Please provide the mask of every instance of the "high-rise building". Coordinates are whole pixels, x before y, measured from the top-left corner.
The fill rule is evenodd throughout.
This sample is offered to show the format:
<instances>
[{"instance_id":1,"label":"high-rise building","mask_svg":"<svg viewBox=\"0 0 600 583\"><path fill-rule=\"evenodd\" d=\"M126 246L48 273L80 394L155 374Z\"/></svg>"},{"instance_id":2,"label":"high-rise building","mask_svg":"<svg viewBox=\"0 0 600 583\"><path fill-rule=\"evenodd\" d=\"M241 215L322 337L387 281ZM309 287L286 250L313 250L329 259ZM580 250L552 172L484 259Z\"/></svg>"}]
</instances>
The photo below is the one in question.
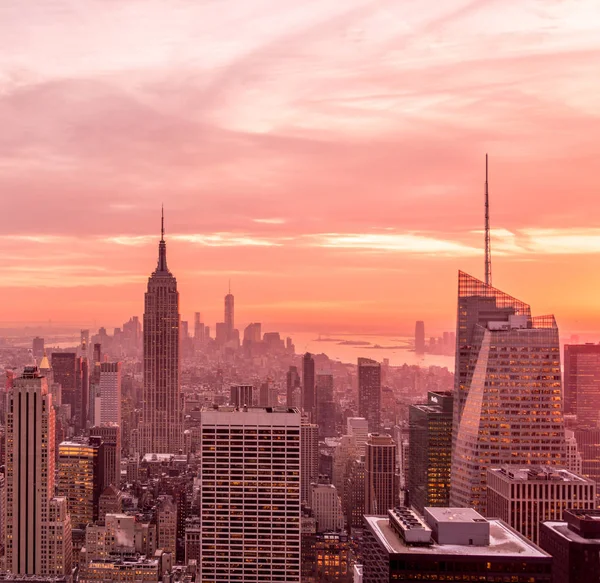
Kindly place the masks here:
<instances>
[{"instance_id":1,"label":"high-rise building","mask_svg":"<svg viewBox=\"0 0 600 583\"><path fill-rule=\"evenodd\" d=\"M58 485L57 489L59 496L66 498L71 521L74 528L82 528L98 519L99 498L104 488L103 465L103 455L104 451L101 439L97 437L92 437L82 442L70 441L62 442L59 447Z\"/></svg>"},{"instance_id":2,"label":"high-rise building","mask_svg":"<svg viewBox=\"0 0 600 583\"><path fill-rule=\"evenodd\" d=\"M22 376L14 380L13 385L8 394L8 403L6 423L7 431L6 474L6 569L16 575L44 575L48 576L71 575L71 523L65 509L65 499L54 498L55 430L55 414L46 379L42 377L36 367L25 367Z\"/></svg>"},{"instance_id":3,"label":"high-rise building","mask_svg":"<svg viewBox=\"0 0 600 583\"><path fill-rule=\"evenodd\" d=\"M341 501L336 488L327 480L323 480L311 484L310 493L310 505L317 523L317 532L328 532L341 531L344 526L344 516Z\"/></svg>"},{"instance_id":4,"label":"high-rise building","mask_svg":"<svg viewBox=\"0 0 600 583\"><path fill-rule=\"evenodd\" d=\"M427 403L414 405L409 408L409 458L407 480L410 503L419 513L423 513L425 507L448 506L450 489L452 443L453 397L451 392L429 392Z\"/></svg>"},{"instance_id":5,"label":"high-rise building","mask_svg":"<svg viewBox=\"0 0 600 583\"><path fill-rule=\"evenodd\" d=\"M352 437L355 450L358 457L365 455L366 447L366 443L368 439L369 430L368 429L368 422L365 418L359 417L349 417L347 420L347 434Z\"/></svg>"},{"instance_id":6,"label":"high-rise building","mask_svg":"<svg viewBox=\"0 0 600 583\"><path fill-rule=\"evenodd\" d=\"M600 422L600 344L593 344L571 345L567 344L564 348L564 404L565 414L577 415L577 428L599 428Z\"/></svg>"},{"instance_id":7,"label":"high-rise building","mask_svg":"<svg viewBox=\"0 0 600 583\"><path fill-rule=\"evenodd\" d=\"M164 551L169 552L175 557L177 540L177 506L172 497L173 496L161 496L159 502L157 512L157 546Z\"/></svg>"},{"instance_id":8,"label":"high-rise building","mask_svg":"<svg viewBox=\"0 0 600 583\"><path fill-rule=\"evenodd\" d=\"M365 513L365 484L366 480L365 471L365 457L359 459L355 459L351 462L346 480L344 496L346 520L350 533L355 529L363 529L363 517Z\"/></svg>"},{"instance_id":9,"label":"high-rise building","mask_svg":"<svg viewBox=\"0 0 600 583\"><path fill-rule=\"evenodd\" d=\"M459 272L459 286L456 369L454 401L453 444L450 502L452 506L469 507L486 512L486 469L507 464L528 464L559 465L565 463L566 447L562 409L560 355L558 328L552 315L532 318L529 306L464 273Z\"/></svg>"},{"instance_id":10,"label":"high-rise building","mask_svg":"<svg viewBox=\"0 0 600 583\"><path fill-rule=\"evenodd\" d=\"M415 352L418 354L423 354L425 351L425 327L423 321L417 321L415 328Z\"/></svg>"},{"instance_id":11,"label":"high-rise building","mask_svg":"<svg viewBox=\"0 0 600 583\"><path fill-rule=\"evenodd\" d=\"M367 420L370 432L375 433L379 431L381 426L381 365L374 360L366 358L358 358L358 404L359 416Z\"/></svg>"},{"instance_id":12,"label":"high-rise building","mask_svg":"<svg viewBox=\"0 0 600 583\"><path fill-rule=\"evenodd\" d=\"M310 485L318 479L319 463L319 449L318 426L309 422L307 418L303 416L301 426L301 437L300 441L301 453L300 494L302 502L310 503Z\"/></svg>"},{"instance_id":13,"label":"high-rise building","mask_svg":"<svg viewBox=\"0 0 600 583\"><path fill-rule=\"evenodd\" d=\"M95 426L90 429L90 437L100 437L103 445L103 467L101 471L103 477L102 490L111 485L119 489L121 480L121 427L114 424L105 424L100 426Z\"/></svg>"},{"instance_id":14,"label":"high-rise building","mask_svg":"<svg viewBox=\"0 0 600 583\"><path fill-rule=\"evenodd\" d=\"M584 478L566 470L545 466L504 466L500 468L488 468L487 485L487 516L502 519L534 543L539 544L540 523L547 520L554 521L562 521L564 508L581 509L594 509L596 501L596 484L591 480Z\"/></svg>"},{"instance_id":15,"label":"high-rise building","mask_svg":"<svg viewBox=\"0 0 600 583\"><path fill-rule=\"evenodd\" d=\"M319 426L319 434L320 438L333 437L337 436L335 424L334 381L333 373L319 373L316 378L316 422Z\"/></svg>"},{"instance_id":16,"label":"high-rise building","mask_svg":"<svg viewBox=\"0 0 600 583\"><path fill-rule=\"evenodd\" d=\"M583 428L581 429L575 429L573 432L577 445L578 451L582 459L582 467L581 471L582 475L595 481L600 489L600 429Z\"/></svg>"},{"instance_id":17,"label":"high-rise building","mask_svg":"<svg viewBox=\"0 0 600 583\"><path fill-rule=\"evenodd\" d=\"M253 406L253 385L230 385L230 400L229 404L237 408L248 406L250 407Z\"/></svg>"},{"instance_id":18,"label":"high-rise building","mask_svg":"<svg viewBox=\"0 0 600 583\"><path fill-rule=\"evenodd\" d=\"M290 366L288 371L286 375L286 405L291 407L294 406L294 391L300 388L301 384L301 380L296 366Z\"/></svg>"},{"instance_id":19,"label":"high-rise building","mask_svg":"<svg viewBox=\"0 0 600 583\"><path fill-rule=\"evenodd\" d=\"M43 358L44 352L44 338L38 337L34 337L32 343L32 350L34 358L39 359Z\"/></svg>"},{"instance_id":20,"label":"high-rise building","mask_svg":"<svg viewBox=\"0 0 600 583\"><path fill-rule=\"evenodd\" d=\"M394 508L398 503L399 492L396 467L397 455L395 442L390 435L370 434L366 445L365 466L365 514L385 514L390 508Z\"/></svg>"},{"instance_id":21,"label":"high-rise building","mask_svg":"<svg viewBox=\"0 0 600 583\"><path fill-rule=\"evenodd\" d=\"M243 410L228 408L201 412L201 462L200 477L201 553L199 565L199 580L220 583L235 581L243 582L272 581L300 583L300 414L298 410L284 408L276 409L250 408Z\"/></svg>"},{"instance_id":22,"label":"high-rise building","mask_svg":"<svg viewBox=\"0 0 600 583\"><path fill-rule=\"evenodd\" d=\"M69 405L71 409L71 415L75 422L77 428L83 427L81 418L82 410L83 372L82 358L77 356L74 352L51 353L51 365L55 382L61 384L61 399L63 405Z\"/></svg>"},{"instance_id":23,"label":"high-rise building","mask_svg":"<svg viewBox=\"0 0 600 583\"><path fill-rule=\"evenodd\" d=\"M315 412L316 403L315 386L315 362L311 354L307 352L303 357L303 362L302 395L303 395L302 402L304 411L310 416L313 421L316 419L313 416Z\"/></svg>"},{"instance_id":24,"label":"high-rise building","mask_svg":"<svg viewBox=\"0 0 600 583\"><path fill-rule=\"evenodd\" d=\"M302 581L311 582L348 583L351 570L352 548L352 541L347 534L339 532L317 532L303 536L302 551Z\"/></svg>"},{"instance_id":25,"label":"high-rise building","mask_svg":"<svg viewBox=\"0 0 600 583\"><path fill-rule=\"evenodd\" d=\"M201 346L205 343L205 328L204 324L201 320L201 312L196 312L194 316L194 342L197 348Z\"/></svg>"},{"instance_id":26,"label":"high-rise building","mask_svg":"<svg viewBox=\"0 0 600 583\"><path fill-rule=\"evenodd\" d=\"M463 583L469 581L521 581L531 583L550 583L552 579L552 557L508 526L502 520L487 520L471 508L426 508L424 520L408 508L396 508L389 511L387 516L365 516L365 528L361 547L361 555L363 563L363 582L368 583L387 583L391 581L453 581Z\"/></svg>"},{"instance_id":27,"label":"high-rise building","mask_svg":"<svg viewBox=\"0 0 600 583\"><path fill-rule=\"evenodd\" d=\"M597 583L600 579L600 510L584 510L566 509L563 513L563 519L543 522L540 528L540 547L555 558L552 571L552 583Z\"/></svg>"},{"instance_id":28,"label":"high-rise building","mask_svg":"<svg viewBox=\"0 0 600 583\"><path fill-rule=\"evenodd\" d=\"M234 297L230 289L229 292L225 297L224 302L224 320L226 331L226 335L227 341L232 340L234 335Z\"/></svg>"},{"instance_id":29,"label":"high-rise building","mask_svg":"<svg viewBox=\"0 0 600 583\"><path fill-rule=\"evenodd\" d=\"M180 385L179 298L176 279L168 269L166 255L166 244L164 238L164 220L163 220L157 267L149 279L145 300L143 335L144 341L144 391L143 406L142 447L144 453L178 453L183 446L182 394Z\"/></svg>"},{"instance_id":30,"label":"high-rise building","mask_svg":"<svg viewBox=\"0 0 600 583\"><path fill-rule=\"evenodd\" d=\"M95 418L96 424L112 424L121 425L121 362L105 362L100 364L99 391L99 397L100 401L99 405L100 413L99 419Z\"/></svg>"}]
</instances>

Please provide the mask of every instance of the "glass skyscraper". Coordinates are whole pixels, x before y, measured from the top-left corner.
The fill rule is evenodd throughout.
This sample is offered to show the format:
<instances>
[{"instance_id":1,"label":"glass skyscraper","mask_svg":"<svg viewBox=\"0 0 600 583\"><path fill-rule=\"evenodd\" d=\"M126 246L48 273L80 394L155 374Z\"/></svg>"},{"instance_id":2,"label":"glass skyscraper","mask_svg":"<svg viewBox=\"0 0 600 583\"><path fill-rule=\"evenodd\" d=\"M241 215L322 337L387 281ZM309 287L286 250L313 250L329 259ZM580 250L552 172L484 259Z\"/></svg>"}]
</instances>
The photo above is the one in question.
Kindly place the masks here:
<instances>
[{"instance_id":1,"label":"glass skyscraper","mask_svg":"<svg viewBox=\"0 0 600 583\"><path fill-rule=\"evenodd\" d=\"M532 317L528 305L464 273L459 271L457 339L450 506L469 506L485 513L486 501L486 472L488 468L508 464L562 464L565 460L566 450L562 404L559 335L554 316Z\"/></svg>"}]
</instances>

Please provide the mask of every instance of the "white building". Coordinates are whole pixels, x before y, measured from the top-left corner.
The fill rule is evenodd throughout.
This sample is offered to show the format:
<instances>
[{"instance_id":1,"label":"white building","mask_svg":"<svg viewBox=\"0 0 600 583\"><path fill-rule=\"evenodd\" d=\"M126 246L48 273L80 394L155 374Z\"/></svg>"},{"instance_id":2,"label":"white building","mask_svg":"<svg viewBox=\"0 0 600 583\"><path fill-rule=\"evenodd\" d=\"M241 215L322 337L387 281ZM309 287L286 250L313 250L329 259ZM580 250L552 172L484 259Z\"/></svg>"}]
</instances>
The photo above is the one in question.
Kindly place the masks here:
<instances>
[{"instance_id":1,"label":"white building","mask_svg":"<svg viewBox=\"0 0 600 583\"><path fill-rule=\"evenodd\" d=\"M583 463L581 454L578 449L578 445L573 430L565 429L566 447L566 469L577 474L582 474L582 465Z\"/></svg>"},{"instance_id":2,"label":"white building","mask_svg":"<svg viewBox=\"0 0 600 583\"><path fill-rule=\"evenodd\" d=\"M344 526L344 517L340 498L334 485L327 483L313 483L311 486L311 507L313 511L313 515L317 522L317 532L334 532L342 530Z\"/></svg>"},{"instance_id":3,"label":"white building","mask_svg":"<svg viewBox=\"0 0 600 583\"><path fill-rule=\"evenodd\" d=\"M301 438L300 442L301 448L301 467L300 488L301 502L310 503L310 485L318 479L319 451L318 425L310 423L307 417L303 417L301 424Z\"/></svg>"},{"instance_id":4,"label":"white building","mask_svg":"<svg viewBox=\"0 0 600 583\"><path fill-rule=\"evenodd\" d=\"M218 410L209 410L201 412L201 468L200 472L201 530L200 580L223 583L235 580L242 583L272 581L300 583L300 431L301 417L297 409L283 408L250 408L239 410L229 407L222 407Z\"/></svg>"},{"instance_id":5,"label":"white building","mask_svg":"<svg viewBox=\"0 0 600 583\"><path fill-rule=\"evenodd\" d=\"M366 447L366 443L368 439L368 423L366 419L361 417L352 417L347 419L347 434L353 437L355 449L358 457L365 455Z\"/></svg>"},{"instance_id":6,"label":"white building","mask_svg":"<svg viewBox=\"0 0 600 583\"><path fill-rule=\"evenodd\" d=\"M539 543L540 522L545 521L562 521L564 508L591 509L595 508L596 490L595 482L564 469L548 466L513 466L507 465L500 468L492 468L487 470L487 515L502 519L534 543Z\"/></svg>"}]
</instances>

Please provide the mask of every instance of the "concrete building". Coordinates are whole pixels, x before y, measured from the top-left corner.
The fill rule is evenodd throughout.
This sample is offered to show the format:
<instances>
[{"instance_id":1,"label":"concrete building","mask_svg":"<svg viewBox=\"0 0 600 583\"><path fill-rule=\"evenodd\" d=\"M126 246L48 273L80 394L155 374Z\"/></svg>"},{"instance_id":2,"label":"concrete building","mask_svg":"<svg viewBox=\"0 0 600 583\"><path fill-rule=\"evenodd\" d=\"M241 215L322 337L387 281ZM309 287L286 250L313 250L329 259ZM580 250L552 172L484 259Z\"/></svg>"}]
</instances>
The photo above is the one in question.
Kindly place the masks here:
<instances>
[{"instance_id":1,"label":"concrete building","mask_svg":"<svg viewBox=\"0 0 600 583\"><path fill-rule=\"evenodd\" d=\"M488 468L487 485L487 516L499 518L503 520L534 543L539 543L539 532L541 520L560 521L566 508L581 510L594 508L596 499L596 483L564 469L545 466L504 466L500 468Z\"/></svg>"},{"instance_id":2,"label":"concrete building","mask_svg":"<svg viewBox=\"0 0 600 583\"><path fill-rule=\"evenodd\" d=\"M598 583L600 579L600 510L576 510L566 509L563 514L563 520L543 522L540 529L540 547L555 558L553 568L552 583Z\"/></svg>"},{"instance_id":3,"label":"concrete building","mask_svg":"<svg viewBox=\"0 0 600 583\"><path fill-rule=\"evenodd\" d=\"M6 432L6 498L5 502L6 554L6 569L16 575L55 576L70 575L72 557L71 524L65 506L65 499L54 497L55 438L55 425L54 410L46 379L42 377L36 367L25 367L22 376L14 380L7 397Z\"/></svg>"},{"instance_id":4,"label":"concrete building","mask_svg":"<svg viewBox=\"0 0 600 583\"><path fill-rule=\"evenodd\" d=\"M488 581L526 581L530 583L551 583L552 557L529 541L500 520L487 520L474 510L466 508L426 508L424 520L406 507L388 510L388 516L365 516L365 528L361 551L364 583L388 583L392 581L449 581L464 583L484 579Z\"/></svg>"},{"instance_id":5,"label":"concrete building","mask_svg":"<svg viewBox=\"0 0 600 583\"><path fill-rule=\"evenodd\" d=\"M385 514L388 509L396 507L398 503L399 493L398 487L396 462L397 458L396 444L390 435L370 434L366 445L365 466L365 514Z\"/></svg>"},{"instance_id":6,"label":"concrete building","mask_svg":"<svg viewBox=\"0 0 600 583\"><path fill-rule=\"evenodd\" d=\"M250 408L242 410L222 406L219 410L208 410L201 413L201 442L200 493L201 537L202 545L199 566L201 580L222 583L233 581L277 581L291 583L300 583L300 448L301 417L299 410L284 408Z\"/></svg>"},{"instance_id":7,"label":"concrete building","mask_svg":"<svg viewBox=\"0 0 600 583\"><path fill-rule=\"evenodd\" d=\"M113 424L120 427L121 425L121 362L102 362L100 366L99 391L100 404L95 408L100 410L100 415L94 417L97 425Z\"/></svg>"},{"instance_id":8,"label":"concrete building","mask_svg":"<svg viewBox=\"0 0 600 583\"><path fill-rule=\"evenodd\" d=\"M121 514L123 511L123 493L111 484L104 489L99 498L98 524L104 524L106 515L109 514Z\"/></svg>"},{"instance_id":9,"label":"concrete building","mask_svg":"<svg viewBox=\"0 0 600 583\"><path fill-rule=\"evenodd\" d=\"M315 422L316 404L315 381L315 363L314 359L310 353L306 353L303 357L302 397L302 404L304 412L308 415L311 421Z\"/></svg>"},{"instance_id":10,"label":"concrete building","mask_svg":"<svg viewBox=\"0 0 600 583\"><path fill-rule=\"evenodd\" d=\"M346 520L349 532L362 529L364 524L363 517L365 513L365 493L366 489L365 485L366 481L365 463L364 458L353 460L350 465L345 485L345 490L344 497Z\"/></svg>"},{"instance_id":11,"label":"concrete building","mask_svg":"<svg viewBox=\"0 0 600 583\"><path fill-rule=\"evenodd\" d=\"M300 490L301 502L310 503L310 485L318 479L319 471L319 449L318 426L309 422L307 417L303 417L301 423L301 437L300 441L301 455Z\"/></svg>"},{"instance_id":12,"label":"concrete building","mask_svg":"<svg viewBox=\"0 0 600 583\"><path fill-rule=\"evenodd\" d=\"M177 290L177 281L167 267L166 250L163 221L157 266L148 281L147 291L145 295L143 334L144 373L142 439L142 453L178 453L183 446L183 431L182 396L180 384L180 329L179 294Z\"/></svg>"},{"instance_id":13,"label":"concrete building","mask_svg":"<svg viewBox=\"0 0 600 583\"><path fill-rule=\"evenodd\" d=\"M562 403L559 333L554 316L532 317L530 306L464 273L459 272L456 373L455 378L452 463L450 501L453 506L470 507L486 512L486 469L507 464L565 465L566 447Z\"/></svg>"},{"instance_id":14,"label":"concrete building","mask_svg":"<svg viewBox=\"0 0 600 583\"><path fill-rule=\"evenodd\" d=\"M159 549L171 553L175 558L177 541L177 506L171 496L160 496L157 512L157 543Z\"/></svg>"},{"instance_id":15,"label":"concrete building","mask_svg":"<svg viewBox=\"0 0 600 583\"><path fill-rule=\"evenodd\" d=\"M409 470L406 475L406 486L409 492L410 504L421 514L425 507L438 506L449 506L452 444L453 402L452 393L429 392L426 404L411 405L409 409Z\"/></svg>"},{"instance_id":16,"label":"concrete building","mask_svg":"<svg viewBox=\"0 0 600 583\"><path fill-rule=\"evenodd\" d=\"M100 426L95 426L90 429L90 436L101 438L103 445L103 466L102 471L103 479L102 490L111 484L118 489L120 488L121 478L121 427L113 424L107 424Z\"/></svg>"},{"instance_id":17,"label":"concrete building","mask_svg":"<svg viewBox=\"0 0 600 583\"><path fill-rule=\"evenodd\" d=\"M239 408L246 406L250 407L254 405L253 394L253 386L248 384L243 385L238 384L230 386L230 397L229 404L234 407Z\"/></svg>"},{"instance_id":18,"label":"concrete building","mask_svg":"<svg viewBox=\"0 0 600 583\"><path fill-rule=\"evenodd\" d=\"M302 581L308 583L348 583L351 571L352 545L350 537L346 534L338 532L329 532L321 533L317 532L303 539L302 554Z\"/></svg>"},{"instance_id":19,"label":"concrete building","mask_svg":"<svg viewBox=\"0 0 600 583\"><path fill-rule=\"evenodd\" d=\"M369 358L358 358L358 408L359 416L367 420L369 431L373 433L379 432L381 425L381 364Z\"/></svg>"},{"instance_id":20,"label":"concrete building","mask_svg":"<svg viewBox=\"0 0 600 583\"><path fill-rule=\"evenodd\" d=\"M564 345L564 404L565 414L576 415L578 428L585 428L598 429L600 424L600 344L588 344Z\"/></svg>"},{"instance_id":21,"label":"concrete building","mask_svg":"<svg viewBox=\"0 0 600 583\"><path fill-rule=\"evenodd\" d=\"M311 484L310 501L310 505L317 524L317 532L334 532L341 531L344 527L344 516L341 501L337 491L336 487L326 481Z\"/></svg>"},{"instance_id":22,"label":"concrete building","mask_svg":"<svg viewBox=\"0 0 600 583\"><path fill-rule=\"evenodd\" d=\"M347 434L351 436L354 442L354 448L358 457L365 455L366 447L366 443L368 439L369 430L368 427L368 421L362 417L349 417L347 420Z\"/></svg>"},{"instance_id":23,"label":"concrete building","mask_svg":"<svg viewBox=\"0 0 600 583\"><path fill-rule=\"evenodd\" d=\"M333 373L326 372L324 373L319 373L316 378L316 422L319 427L319 435L320 439L324 439L328 437L335 437L337 434L335 420L334 385Z\"/></svg>"}]
</instances>

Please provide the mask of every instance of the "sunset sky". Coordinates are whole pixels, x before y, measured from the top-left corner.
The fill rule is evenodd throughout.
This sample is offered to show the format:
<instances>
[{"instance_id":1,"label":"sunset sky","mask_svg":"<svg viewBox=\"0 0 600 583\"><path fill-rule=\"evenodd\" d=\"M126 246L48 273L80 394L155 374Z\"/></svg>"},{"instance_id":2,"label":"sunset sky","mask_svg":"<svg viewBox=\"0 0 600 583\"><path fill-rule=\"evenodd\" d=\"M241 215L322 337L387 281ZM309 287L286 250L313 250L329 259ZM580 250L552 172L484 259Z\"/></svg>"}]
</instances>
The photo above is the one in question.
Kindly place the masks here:
<instances>
[{"instance_id":1,"label":"sunset sky","mask_svg":"<svg viewBox=\"0 0 600 583\"><path fill-rule=\"evenodd\" d=\"M183 319L200 310L211 327L222 318L223 297L231 277L238 325L260 320L266 329L333 331L412 331L415 319L426 319L429 333L454 327L458 268L483 278L483 197L485 152L489 152L494 286L531 304L534 314L555 313L562 333L600 332L600 2L596 0L27 0L0 3L0 323L47 321L114 326L142 312L146 279L156 265L161 203L165 206L169 266L178 279Z\"/></svg>"}]
</instances>

